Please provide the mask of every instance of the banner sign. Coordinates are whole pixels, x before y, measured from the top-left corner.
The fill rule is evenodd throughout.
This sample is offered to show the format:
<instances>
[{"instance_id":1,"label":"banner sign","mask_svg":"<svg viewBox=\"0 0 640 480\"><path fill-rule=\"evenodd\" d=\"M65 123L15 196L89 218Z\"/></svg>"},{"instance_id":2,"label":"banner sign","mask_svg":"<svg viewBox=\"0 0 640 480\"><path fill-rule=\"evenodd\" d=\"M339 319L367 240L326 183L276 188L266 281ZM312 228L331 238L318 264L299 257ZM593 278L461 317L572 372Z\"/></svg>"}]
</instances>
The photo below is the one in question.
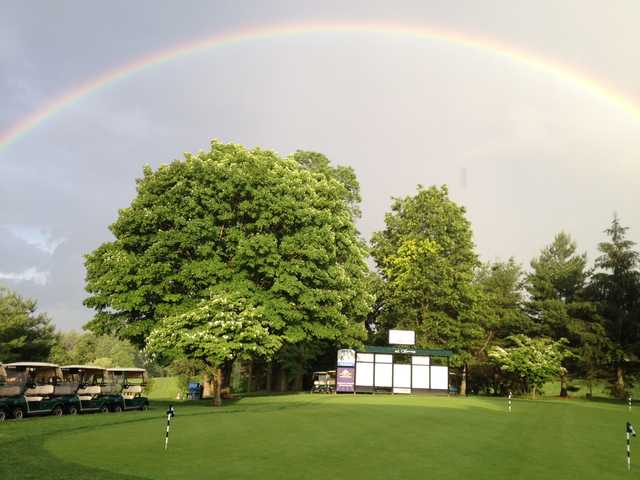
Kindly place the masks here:
<instances>
[{"instance_id":1,"label":"banner sign","mask_svg":"<svg viewBox=\"0 0 640 480\"><path fill-rule=\"evenodd\" d=\"M389 330L389 344L394 345L415 345L415 331L405 330Z\"/></svg>"},{"instance_id":2,"label":"banner sign","mask_svg":"<svg viewBox=\"0 0 640 480\"><path fill-rule=\"evenodd\" d=\"M351 367L337 367L337 373L336 392L354 392L355 376L355 368Z\"/></svg>"},{"instance_id":3,"label":"banner sign","mask_svg":"<svg viewBox=\"0 0 640 480\"><path fill-rule=\"evenodd\" d=\"M349 349L340 349L337 353L337 366L351 367L355 367L356 358L356 354L355 350Z\"/></svg>"}]
</instances>

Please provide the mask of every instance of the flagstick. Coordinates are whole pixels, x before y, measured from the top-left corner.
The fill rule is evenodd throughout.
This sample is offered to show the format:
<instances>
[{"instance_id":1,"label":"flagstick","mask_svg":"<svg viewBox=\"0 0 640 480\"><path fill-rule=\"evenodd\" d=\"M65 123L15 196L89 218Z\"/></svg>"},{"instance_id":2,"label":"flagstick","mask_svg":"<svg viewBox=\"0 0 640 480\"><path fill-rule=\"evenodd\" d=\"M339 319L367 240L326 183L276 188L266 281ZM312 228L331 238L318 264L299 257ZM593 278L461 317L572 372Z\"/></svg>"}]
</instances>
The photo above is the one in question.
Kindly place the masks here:
<instances>
[{"instance_id":1,"label":"flagstick","mask_svg":"<svg viewBox=\"0 0 640 480\"><path fill-rule=\"evenodd\" d=\"M631 470L630 447L630 437L632 436L636 437L635 429L634 431L633 427L629 421L626 424L626 442L627 464L627 468L629 472Z\"/></svg>"},{"instance_id":2,"label":"flagstick","mask_svg":"<svg viewBox=\"0 0 640 480\"><path fill-rule=\"evenodd\" d=\"M628 398L628 409L629 413L631 411L632 403L632 398L630 395Z\"/></svg>"},{"instance_id":3,"label":"flagstick","mask_svg":"<svg viewBox=\"0 0 640 480\"><path fill-rule=\"evenodd\" d=\"M169 435L170 429L170 422L171 418L174 414L174 409L172 405L170 405L167 411L167 423L165 439L165 450L167 450L168 446Z\"/></svg>"},{"instance_id":4,"label":"flagstick","mask_svg":"<svg viewBox=\"0 0 640 480\"><path fill-rule=\"evenodd\" d=\"M629 429L627 429L626 434L626 444L627 460L627 464L628 470L629 472L631 468L630 451L630 434Z\"/></svg>"},{"instance_id":5,"label":"flagstick","mask_svg":"<svg viewBox=\"0 0 640 480\"><path fill-rule=\"evenodd\" d=\"M508 395L508 412L511 413L512 399L512 392L510 391Z\"/></svg>"}]
</instances>

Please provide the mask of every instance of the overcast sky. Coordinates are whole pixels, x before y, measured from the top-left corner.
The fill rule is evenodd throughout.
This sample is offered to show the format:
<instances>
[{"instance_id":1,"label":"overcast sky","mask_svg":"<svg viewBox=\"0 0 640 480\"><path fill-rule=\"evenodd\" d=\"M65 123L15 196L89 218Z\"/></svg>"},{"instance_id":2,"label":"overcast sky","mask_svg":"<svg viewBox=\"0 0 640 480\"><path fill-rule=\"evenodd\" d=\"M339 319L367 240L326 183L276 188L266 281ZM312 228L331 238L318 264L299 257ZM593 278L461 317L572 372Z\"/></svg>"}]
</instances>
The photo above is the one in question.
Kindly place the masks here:
<instances>
[{"instance_id":1,"label":"overcast sky","mask_svg":"<svg viewBox=\"0 0 640 480\"><path fill-rule=\"evenodd\" d=\"M130 76L78 101L0 151L0 282L38 301L60 329L79 329L92 315L85 307L83 255L112 238L107 227L133 198L135 182L145 164L158 165L181 157L181 153L206 148L212 138L272 149L284 155L301 148L323 152L335 163L353 166L363 187L363 215L359 226L366 239L381 226L392 197L414 193L416 185L449 184L452 198L467 208L482 260L515 257L525 265L561 230L569 232L592 259L615 210L640 242L640 119L571 82L492 53L446 43L370 33L318 33L250 41L196 53ZM572 67L602 81L640 106L640 1L472 1L358 2L120 1L80 1L3 2L0 6L0 131L4 131L45 103L87 81L142 56L215 33L279 23L384 20L415 26L435 27L493 39L501 43Z\"/></svg>"}]
</instances>

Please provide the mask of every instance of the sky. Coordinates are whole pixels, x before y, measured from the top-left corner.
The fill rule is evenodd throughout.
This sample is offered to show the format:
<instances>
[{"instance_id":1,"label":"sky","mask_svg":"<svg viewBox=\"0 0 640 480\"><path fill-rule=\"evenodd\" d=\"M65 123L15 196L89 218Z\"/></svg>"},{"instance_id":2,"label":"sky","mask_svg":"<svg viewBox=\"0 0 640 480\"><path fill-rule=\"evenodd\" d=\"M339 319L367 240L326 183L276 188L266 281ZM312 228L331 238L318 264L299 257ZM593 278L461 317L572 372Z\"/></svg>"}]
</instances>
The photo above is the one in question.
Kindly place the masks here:
<instances>
[{"instance_id":1,"label":"sky","mask_svg":"<svg viewBox=\"0 0 640 480\"><path fill-rule=\"evenodd\" d=\"M353 166L361 183L363 202L359 228L365 239L382 227L392 198L413 194L417 185L449 185L451 198L466 207L479 255L485 261L514 257L525 266L561 230L570 233L592 262L615 211L629 228L630 237L640 243L640 117L609 98L549 70L484 49L440 40L372 31L321 31L261 37L198 51L137 71L80 98L0 147L0 283L34 299L61 330L80 329L93 314L81 304L85 297L83 256L112 237L108 227L135 196L135 180L146 163L155 167L182 157L183 152L207 149L211 139L273 149L284 156L298 149L320 151L334 163ZM360 2L328 1L81 1L3 2L0 6L0 137L52 101L113 70L150 55L217 34L282 25L391 23L409 28L441 29L521 51L554 65L562 65L602 85L640 113L639 3L635 0L597 1L374 1Z\"/></svg>"}]
</instances>

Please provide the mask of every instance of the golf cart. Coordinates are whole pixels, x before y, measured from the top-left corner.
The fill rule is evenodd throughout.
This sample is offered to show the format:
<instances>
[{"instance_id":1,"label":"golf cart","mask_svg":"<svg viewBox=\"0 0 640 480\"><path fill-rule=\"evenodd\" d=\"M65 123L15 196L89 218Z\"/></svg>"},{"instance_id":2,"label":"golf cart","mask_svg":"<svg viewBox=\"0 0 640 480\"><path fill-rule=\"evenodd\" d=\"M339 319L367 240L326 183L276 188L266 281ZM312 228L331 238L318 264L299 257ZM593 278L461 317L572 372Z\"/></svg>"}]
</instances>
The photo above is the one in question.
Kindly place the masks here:
<instances>
[{"instance_id":1,"label":"golf cart","mask_svg":"<svg viewBox=\"0 0 640 480\"><path fill-rule=\"evenodd\" d=\"M52 414L56 416L61 416L66 413L73 415L80 410L80 401L76 395L79 384L65 378L60 367L54 364L37 362L18 362L3 365L4 382L0 390L0 409L4 412L4 416L8 414L16 419L21 419L24 415L41 414Z\"/></svg>"},{"instance_id":2,"label":"golf cart","mask_svg":"<svg viewBox=\"0 0 640 480\"><path fill-rule=\"evenodd\" d=\"M81 403L81 412L99 411L104 413L111 411L121 411L124 405L122 396L119 393L122 387L115 383L113 376L107 369L95 366L77 365L62 366L63 375L67 378L78 384L79 387L76 393Z\"/></svg>"},{"instance_id":3,"label":"golf cart","mask_svg":"<svg viewBox=\"0 0 640 480\"><path fill-rule=\"evenodd\" d=\"M24 408L25 401L23 395L26 384L26 373L22 371L18 372L10 368L8 372L4 365L0 364L0 423L13 415L14 410L17 406Z\"/></svg>"},{"instance_id":4,"label":"golf cart","mask_svg":"<svg viewBox=\"0 0 640 480\"><path fill-rule=\"evenodd\" d=\"M133 410L135 409L144 410L148 408L149 402L147 398L142 395L148 382L148 378L146 370L139 368L112 368L107 370L114 376L115 383L122 387L123 407L126 410Z\"/></svg>"},{"instance_id":5,"label":"golf cart","mask_svg":"<svg viewBox=\"0 0 640 480\"><path fill-rule=\"evenodd\" d=\"M336 371L322 371L318 372L313 372L313 384L312 388L311 393L334 393L336 388Z\"/></svg>"}]
</instances>

